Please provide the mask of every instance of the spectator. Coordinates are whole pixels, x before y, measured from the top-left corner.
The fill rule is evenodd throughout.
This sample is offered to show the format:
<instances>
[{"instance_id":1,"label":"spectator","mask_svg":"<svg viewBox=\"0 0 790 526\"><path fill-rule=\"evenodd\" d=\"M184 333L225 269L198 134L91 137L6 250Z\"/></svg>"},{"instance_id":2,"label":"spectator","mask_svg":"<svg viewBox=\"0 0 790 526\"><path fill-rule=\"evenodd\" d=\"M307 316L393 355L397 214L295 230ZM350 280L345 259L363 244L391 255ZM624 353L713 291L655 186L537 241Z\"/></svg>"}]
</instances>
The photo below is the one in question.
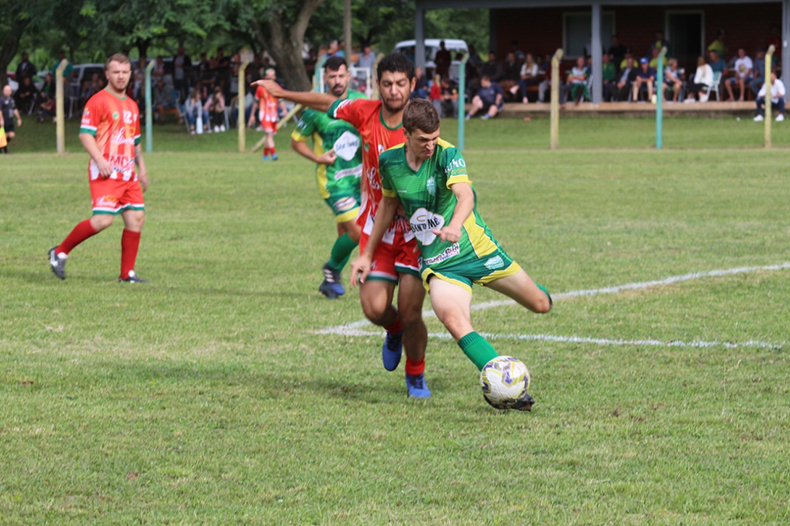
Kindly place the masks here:
<instances>
[{"instance_id":1,"label":"spectator","mask_svg":"<svg viewBox=\"0 0 790 526\"><path fill-rule=\"evenodd\" d=\"M443 118L447 117L458 118L458 101L459 97L457 88L453 84L451 80L445 77L446 78L441 79L441 94L440 117Z\"/></svg>"},{"instance_id":2,"label":"spectator","mask_svg":"<svg viewBox=\"0 0 790 526\"><path fill-rule=\"evenodd\" d=\"M520 77L521 65L517 61L514 53L511 52L507 55L504 67L504 73L502 81L500 83L501 88L507 91L514 87L517 87Z\"/></svg>"},{"instance_id":3,"label":"spectator","mask_svg":"<svg viewBox=\"0 0 790 526\"><path fill-rule=\"evenodd\" d=\"M22 126L22 120L12 95L12 90L10 85L5 85L0 96L0 120L2 120L5 131L7 141L10 142L15 138L15 128ZM5 153L8 153L7 146L4 149ZM16 124L14 120L16 117Z\"/></svg>"},{"instance_id":4,"label":"spectator","mask_svg":"<svg viewBox=\"0 0 790 526\"><path fill-rule=\"evenodd\" d=\"M765 81L765 61L764 50L761 48L757 48L756 55L753 66L753 71L754 79L750 82L749 87L756 96Z\"/></svg>"},{"instance_id":5,"label":"spectator","mask_svg":"<svg viewBox=\"0 0 790 526\"><path fill-rule=\"evenodd\" d=\"M205 131L209 123L209 117L208 113L204 108L200 96L200 91L196 88L191 90L189 97L185 103L185 113L190 129L190 134L196 134L196 125L200 125L199 133Z\"/></svg>"},{"instance_id":6,"label":"spectator","mask_svg":"<svg viewBox=\"0 0 790 526\"><path fill-rule=\"evenodd\" d=\"M542 102L546 101L546 93L551 89L552 67L551 63L552 57L547 53L545 63L549 65L545 68L545 78L539 85L539 94L538 101ZM560 60L558 71L560 82L560 98L561 102L565 98L564 85L562 81L563 77L563 70L562 63Z\"/></svg>"},{"instance_id":7,"label":"spectator","mask_svg":"<svg viewBox=\"0 0 790 526\"><path fill-rule=\"evenodd\" d=\"M329 58L333 56L344 56L344 52L340 48L339 42L337 40L333 40L330 44L325 58Z\"/></svg>"},{"instance_id":8,"label":"spectator","mask_svg":"<svg viewBox=\"0 0 790 526\"><path fill-rule=\"evenodd\" d=\"M525 54L520 48L519 43L517 39L513 39L511 42L510 50L509 52L513 53L515 57L516 62L520 65L524 63L525 59Z\"/></svg>"},{"instance_id":9,"label":"spectator","mask_svg":"<svg viewBox=\"0 0 790 526\"><path fill-rule=\"evenodd\" d=\"M225 102L224 95L220 86L215 86L213 94L209 102L208 101L210 118L214 133L215 132L222 132L226 131L225 122Z\"/></svg>"},{"instance_id":10,"label":"spectator","mask_svg":"<svg viewBox=\"0 0 790 526\"><path fill-rule=\"evenodd\" d=\"M732 87L733 84L737 84L740 90L738 102L743 102L745 97L746 87L752 80L753 64L751 58L746 55L746 50L742 47L738 49L738 57L735 62L734 67L735 75L726 80L725 85L729 99L735 100Z\"/></svg>"},{"instance_id":11,"label":"spectator","mask_svg":"<svg viewBox=\"0 0 790 526\"><path fill-rule=\"evenodd\" d=\"M39 93L32 81L30 76L23 75L19 87L14 95L16 105L22 112L31 113L39 97Z\"/></svg>"},{"instance_id":12,"label":"spectator","mask_svg":"<svg viewBox=\"0 0 790 526\"><path fill-rule=\"evenodd\" d=\"M709 65L714 73L720 73L722 77L727 71L727 66L725 61L720 58L722 56L715 50L711 50L709 53L710 60L709 61Z\"/></svg>"},{"instance_id":13,"label":"spectator","mask_svg":"<svg viewBox=\"0 0 790 526\"><path fill-rule=\"evenodd\" d=\"M617 76L615 64L611 62L610 57L606 52L602 56L602 77L603 99L606 102L610 101L616 90L616 82Z\"/></svg>"},{"instance_id":14,"label":"spectator","mask_svg":"<svg viewBox=\"0 0 790 526\"><path fill-rule=\"evenodd\" d=\"M37 71L35 66L29 61L29 56L27 52L23 52L21 56L21 60L17 67L16 72L16 79L21 85L23 78L31 78L36 75Z\"/></svg>"},{"instance_id":15,"label":"spectator","mask_svg":"<svg viewBox=\"0 0 790 526\"><path fill-rule=\"evenodd\" d=\"M199 67L199 78L198 85L202 100L208 98L208 94L213 88L215 77L215 71L212 67L212 63L209 59L206 53L201 53ZM260 63L260 57L255 57L254 63Z\"/></svg>"},{"instance_id":16,"label":"spectator","mask_svg":"<svg viewBox=\"0 0 790 526\"><path fill-rule=\"evenodd\" d=\"M436 66L435 71L441 78L449 76L449 70L452 59L450 52L446 48L445 42L443 39L440 43L440 47L437 51L434 60Z\"/></svg>"},{"instance_id":17,"label":"spectator","mask_svg":"<svg viewBox=\"0 0 790 526\"><path fill-rule=\"evenodd\" d=\"M678 102L683 86L682 74L678 68L678 61L674 58L670 58L664 72L664 79L662 87L664 91L670 89L673 91L673 97L672 102Z\"/></svg>"},{"instance_id":18,"label":"spectator","mask_svg":"<svg viewBox=\"0 0 790 526\"><path fill-rule=\"evenodd\" d=\"M492 50L489 54L489 60L481 67L481 77L486 76L490 79L491 82L496 83L502 79L504 75L502 64L497 60L496 55Z\"/></svg>"},{"instance_id":19,"label":"spectator","mask_svg":"<svg viewBox=\"0 0 790 526\"><path fill-rule=\"evenodd\" d=\"M617 95L617 100L622 101L626 101L630 95L632 87L635 81L637 73L637 69L634 64L633 58L628 57L626 60L625 67L621 68L619 79L616 85Z\"/></svg>"},{"instance_id":20,"label":"spectator","mask_svg":"<svg viewBox=\"0 0 790 526\"><path fill-rule=\"evenodd\" d=\"M528 103L527 88L533 86L540 84L538 65L534 61L532 53L528 53L525 58L525 63L521 66L520 75L520 79L517 86L513 86L510 90L514 96L519 90L521 93L522 103Z\"/></svg>"},{"instance_id":21,"label":"spectator","mask_svg":"<svg viewBox=\"0 0 790 526\"><path fill-rule=\"evenodd\" d=\"M639 92L640 92L643 86L646 86L647 92L647 99L648 101L652 100L653 90L655 79L655 71L649 66L649 62L647 58L643 57L640 61L640 67L637 71L633 84L633 88L632 101L638 101Z\"/></svg>"},{"instance_id":22,"label":"spectator","mask_svg":"<svg viewBox=\"0 0 790 526\"><path fill-rule=\"evenodd\" d=\"M106 84L102 77L99 73L93 73L90 84L91 93L95 94L104 88Z\"/></svg>"},{"instance_id":23,"label":"spectator","mask_svg":"<svg viewBox=\"0 0 790 526\"><path fill-rule=\"evenodd\" d=\"M173 107L172 100L172 91L167 88L162 78L159 78L154 86L152 96L152 105L155 115L158 114L160 124L165 124L165 110Z\"/></svg>"},{"instance_id":24,"label":"spectator","mask_svg":"<svg viewBox=\"0 0 790 526\"><path fill-rule=\"evenodd\" d=\"M775 24L771 26L771 32L770 36L766 39L766 49L773 45L775 46L775 51L773 55L773 59L777 61L781 61L782 51L782 42L780 26Z\"/></svg>"},{"instance_id":25,"label":"spectator","mask_svg":"<svg viewBox=\"0 0 790 526\"><path fill-rule=\"evenodd\" d=\"M633 55L631 50L627 48L624 57L624 59L620 62L619 67L620 71L622 71L626 66L628 59L633 59ZM636 59L634 59L634 64L636 64Z\"/></svg>"},{"instance_id":26,"label":"spectator","mask_svg":"<svg viewBox=\"0 0 790 526\"><path fill-rule=\"evenodd\" d=\"M173 59L173 81L174 89L178 91L179 95L179 104L187 98L190 86L191 68L192 66L190 56L185 54L185 50L183 46L179 45L176 56Z\"/></svg>"},{"instance_id":27,"label":"spectator","mask_svg":"<svg viewBox=\"0 0 790 526\"><path fill-rule=\"evenodd\" d=\"M155 64L151 72L152 83L156 83L159 79L164 80L166 73L163 57L162 55L158 55L155 60L156 60Z\"/></svg>"},{"instance_id":28,"label":"spectator","mask_svg":"<svg viewBox=\"0 0 790 526\"><path fill-rule=\"evenodd\" d=\"M664 38L663 30L657 30L655 34L655 39L651 46L650 50L651 54L653 50L656 49L660 52L663 46L667 48L667 54L671 53L670 52L670 45L669 41Z\"/></svg>"},{"instance_id":29,"label":"spectator","mask_svg":"<svg viewBox=\"0 0 790 526\"><path fill-rule=\"evenodd\" d=\"M612 35L611 40L611 45L608 50L608 53L611 57L612 62L621 70L624 65L624 61L626 57L627 47L620 43L618 35Z\"/></svg>"},{"instance_id":30,"label":"spectator","mask_svg":"<svg viewBox=\"0 0 790 526\"><path fill-rule=\"evenodd\" d=\"M224 48L221 47L217 49L217 55L216 59L217 63L216 67L217 77L215 85L221 87L223 94L227 94L229 91L229 81L231 66L231 58L224 54Z\"/></svg>"},{"instance_id":31,"label":"spectator","mask_svg":"<svg viewBox=\"0 0 790 526\"><path fill-rule=\"evenodd\" d=\"M697 68L693 80L687 86L688 95L685 102L693 102L698 99L701 102L706 102L708 99L708 95L701 92L710 88L713 84L713 70L705 61L705 57L699 56L697 63Z\"/></svg>"},{"instance_id":32,"label":"spectator","mask_svg":"<svg viewBox=\"0 0 790 526\"><path fill-rule=\"evenodd\" d=\"M771 81L770 95L772 105L777 106L778 114L776 118L776 122L781 122L784 120L785 98L786 91L783 82L777 78L776 73L772 72L770 77ZM765 98L767 95L766 85L764 84L758 93L756 102L758 113L753 121L759 122L764 120L765 106Z\"/></svg>"},{"instance_id":33,"label":"spectator","mask_svg":"<svg viewBox=\"0 0 790 526\"><path fill-rule=\"evenodd\" d=\"M375 55L372 51L369 43L365 43L363 47L363 52L359 55L358 64L358 68L366 68L368 72L367 78L372 78L372 74L376 59Z\"/></svg>"},{"instance_id":34,"label":"spectator","mask_svg":"<svg viewBox=\"0 0 790 526\"><path fill-rule=\"evenodd\" d=\"M429 96L430 101L436 109L441 117L441 77L438 75L434 75L434 80L430 89Z\"/></svg>"},{"instance_id":35,"label":"spectator","mask_svg":"<svg viewBox=\"0 0 790 526\"><path fill-rule=\"evenodd\" d=\"M144 92L145 72L147 65L147 57L143 55L139 57L137 70L134 73L134 99L140 108L144 107Z\"/></svg>"},{"instance_id":36,"label":"spectator","mask_svg":"<svg viewBox=\"0 0 790 526\"><path fill-rule=\"evenodd\" d=\"M245 98L243 102L244 111L243 120L242 122L249 122L252 116L252 112L255 101L252 91L248 89L245 93ZM238 95L232 99L229 120L229 124L232 129L238 126L239 102Z\"/></svg>"},{"instance_id":37,"label":"spectator","mask_svg":"<svg viewBox=\"0 0 790 526\"><path fill-rule=\"evenodd\" d=\"M656 71L657 71L658 67L658 58L660 54L660 49L655 47L654 46L651 50L651 55L652 55L649 62L649 67Z\"/></svg>"},{"instance_id":38,"label":"spectator","mask_svg":"<svg viewBox=\"0 0 790 526\"><path fill-rule=\"evenodd\" d=\"M477 112L481 110L485 113L481 118L485 120L493 118L504 109L504 93L501 87L497 83L492 81L491 78L484 74L481 78L480 84L480 88L472 101L471 109L466 116L467 120L472 118Z\"/></svg>"},{"instance_id":39,"label":"spectator","mask_svg":"<svg viewBox=\"0 0 790 526\"><path fill-rule=\"evenodd\" d=\"M63 72L64 83L67 83L71 81L74 73L74 69L73 64L69 61L67 61L67 64ZM61 62L65 59L65 53L61 51L58 53L58 57L51 69L54 78L56 75L56 71Z\"/></svg>"},{"instance_id":40,"label":"spectator","mask_svg":"<svg viewBox=\"0 0 790 526\"><path fill-rule=\"evenodd\" d=\"M719 29L717 33L716 39L708 45L707 50L708 52L715 51L719 57L726 56L726 46L724 42L725 38L725 33L723 29ZM714 73L716 70L714 67Z\"/></svg>"},{"instance_id":41,"label":"spectator","mask_svg":"<svg viewBox=\"0 0 790 526\"><path fill-rule=\"evenodd\" d=\"M469 58L466 64L467 94L471 94L479 85L479 78L483 64L481 57L476 51L474 45L469 45L468 49L469 51Z\"/></svg>"},{"instance_id":42,"label":"spectator","mask_svg":"<svg viewBox=\"0 0 790 526\"><path fill-rule=\"evenodd\" d=\"M411 95L411 98L427 99L429 95L428 82L423 71L421 67L415 67L415 87Z\"/></svg>"},{"instance_id":43,"label":"spectator","mask_svg":"<svg viewBox=\"0 0 790 526\"><path fill-rule=\"evenodd\" d=\"M589 77L589 70L584 57L578 57L575 65L567 77L567 82L570 86L572 99L578 105L583 97L589 98L589 94L587 86L587 82Z\"/></svg>"},{"instance_id":44,"label":"spectator","mask_svg":"<svg viewBox=\"0 0 790 526\"><path fill-rule=\"evenodd\" d=\"M79 94L80 96L80 107L84 107L88 100L89 100L93 93L90 80L86 79L82 83Z\"/></svg>"}]
</instances>

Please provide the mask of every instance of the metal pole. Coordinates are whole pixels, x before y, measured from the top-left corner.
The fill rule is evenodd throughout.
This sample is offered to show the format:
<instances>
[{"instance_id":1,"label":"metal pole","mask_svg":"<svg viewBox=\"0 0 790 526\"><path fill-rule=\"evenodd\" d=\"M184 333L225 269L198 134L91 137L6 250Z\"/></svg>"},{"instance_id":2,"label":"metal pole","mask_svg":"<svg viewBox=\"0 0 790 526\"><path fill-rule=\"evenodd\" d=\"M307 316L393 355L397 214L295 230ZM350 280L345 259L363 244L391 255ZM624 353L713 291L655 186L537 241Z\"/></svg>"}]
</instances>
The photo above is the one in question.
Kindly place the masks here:
<instances>
[{"instance_id":1,"label":"metal pole","mask_svg":"<svg viewBox=\"0 0 790 526\"><path fill-rule=\"evenodd\" d=\"M601 103L603 98L602 55L601 30L601 2L595 1L592 5L592 14L591 43L592 48L590 51L592 59L591 69L593 74L592 83L592 100L593 104L597 105Z\"/></svg>"},{"instance_id":2,"label":"metal pole","mask_svg":"<svg viewBox=\"0 0 790 526\"><path fill-rule=\"evenodd\" d=\"M425 10L419 7L417 7L415 11L415 66L423 68L424 73L426 58L424 40L425 36L425 32L424 28L425 24Z\"/></svg>"},{"instance_id":3,"label":"metal pole","mask_svg":"<svg viewBox=\"0 0 790 526\"><path fill-rule=\"evenodd\" d=\"M782 35L781 39L782 45L782 56L781 60L782 78L785 87L790 86L790 0L782 0L782 22L781 27Z\"/></svg>"},{"instance_id":4,"label":"metal pole","mask_svg":"<svg viewBox=\"0 0 790 526\"><path fill-rule=\"evenodd\" d=\"M146 101L145 99L146 113L146 152L150 154L153 150L152 145L152 126L153 118L152 105L151 72L156 62L152 59L146 67L145 72L145 93Z\"/></svg>"},{"instance_id":5,"label":"metal pole","mask_svg":"<svg viewBox=\"0 0 790 526\"><path fill-rule=\"evenodd\" d=\"M65 152L65 136L64 85L63 73L68 64L67 60L63 59L58 66L56 70L56 145L57 153L61 154Z\"/></svg>"},{"instance_id":6,"label":"metal pole","mask_svg":"<svg viewBox=\"0 0 790 526\"><path fill-rule=\"evenodd\" d=\"M658 57L658 65L656 89L656 95L657 99L656 108L656 149L662 149L663 121L663 65L665 56L667 52L667 48L663 46Z\"/></svg>"},{"instance_id":7,"label":"metal pole","mask_svg":"<svg viewBox=\"0 0 790 526\"><path fill-rule=\"evenodd\" d=\"M246 77L245 73L250 61L245 60L241 64L238 71L238 84L237 107L238 148L240 153L244 153L246 148L246 125L247 121L246 116L246 107L245 103L246 95Z\"/></svg>"},{"instance_id":8,"label":"metal pole","mask_svg":"<svg viewBox=\"0 0 790 526\"><path fill-rule=\"evenodd\" d=\"M352 38L351 9L351 0L344 0L344 37L345 43L344 52L349 68L351 65Z\"/></svg>"},{"instance_id":9,"label":"metal pole","mask_svg":"<svg viewBox=\"0 0 790 526\"><path fill-rule=\"evenodd\" d=\"M458 111L457 115L458 121L458 149L463 152L465 141L465 118L466 114L465 105L466 95L465 97L466 81L466 65L469 58L469 54L465 53L460 63L459 70L458 106Z\"/></svg>"},{"instance_id":10,"label":"metal pole","mask_svg":"<svg viewBox=\"0 0 790 526\"><path fill-rule=\"evenodd\" d=\"M771 140L771 127L772 109L771 90L772 86L771 79L772 71L771 73L772 59L775 49L775 45L770 45L765 58L765 82L764 86L766 91L765 98L765 126L764 137L765 147L769 149L772 145Z\"/></svg>"},{"instance_id":11,"label":"metal pole","mask_svg":"<svg viewBox=\"0 0 790 526\"><path fill-rule=\"evenodd\" d=\"M551 61L551 90L550 113L550 147L553 151L559 147L559 117L560 103L559 99L560 95L560 64L563 54L563 49L557 49Z\"/></svg>"}]
</instances>

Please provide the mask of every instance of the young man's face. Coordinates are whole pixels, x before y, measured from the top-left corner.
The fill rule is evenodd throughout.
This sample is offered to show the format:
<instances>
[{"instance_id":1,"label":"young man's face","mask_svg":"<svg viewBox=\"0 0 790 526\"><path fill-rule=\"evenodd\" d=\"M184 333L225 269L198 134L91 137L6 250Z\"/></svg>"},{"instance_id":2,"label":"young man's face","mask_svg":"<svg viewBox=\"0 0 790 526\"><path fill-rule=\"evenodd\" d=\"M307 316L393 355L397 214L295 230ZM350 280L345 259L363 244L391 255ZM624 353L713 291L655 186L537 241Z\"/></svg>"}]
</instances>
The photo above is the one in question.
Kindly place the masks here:
<instances>
[{"instance_id":1,"label":"young man's face","mask_svg":"<svg viewBox=\"0 0 790 526\"><path fill-rule=\"evenodd\" d=\"M329 89L330 93L337 97L341 97L346 91L350 76L345 65L340 65L338 70L334 71L327 68L325 75L325 82Z\"/></svg>"},{"instance_id":2,"label":"young man's face","mask_svg":"<svg viewBox=\"0 0 790 526\"><path fill-rule=\"evenodd\" d=\"M120 93L125 91L131 76L131 67L129 63L122 63L113 61L109 63L105 72L109 83L113 90Z\"/></svg>"},{"instance_id":3,"label":"young man's face","mask_svg":"<svg viewBox=\"0 0 790 526\"><path fill-rule=\"evenodd\" d=\"M420 161L424 161L430 158L433 154L440 135L440 129L430 133L421 130L418 128L411 133L405 131L405 135L407 143L407 147Z\"/></svg>"},{"instance_id":4,"label":"young man's face","mask_svg":"<svg viewBox=\"0 0 790 526\"><path fill-rule=\"evenodd\" d=\"M384 71L382 76L378 81L380 96L386 109L392 113L401 112L409 100L410 95L414 88L415 83L415 79L409 80L406 72L398 72Z\"/></svg>"}]
</instances>

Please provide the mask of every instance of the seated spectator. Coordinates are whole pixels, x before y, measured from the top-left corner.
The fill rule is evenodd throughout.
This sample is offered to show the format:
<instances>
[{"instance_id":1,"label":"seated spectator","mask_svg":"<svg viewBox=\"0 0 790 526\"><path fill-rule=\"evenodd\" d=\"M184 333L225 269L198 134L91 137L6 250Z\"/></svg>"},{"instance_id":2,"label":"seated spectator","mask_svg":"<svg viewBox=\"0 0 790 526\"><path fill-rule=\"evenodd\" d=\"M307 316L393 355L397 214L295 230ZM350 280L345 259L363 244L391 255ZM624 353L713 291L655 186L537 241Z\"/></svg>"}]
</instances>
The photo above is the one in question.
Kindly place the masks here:
<instances>
[{"instance_id":1,"label":"seated spectator","mask_svg":"<svg viewBox=\"0 0 790 526\"><path fill-rule=\"evenodd\" d=\"M550 95L546 98L546 93L550 91L551 85L552 74L551 55L546 54L546 62L548 66L545 70L545 78L539 83L539 96L538 98L539 102L550 102ZM560 101L564 101L565 97L565 85L563 82L563 68L562 63L560 60L558 71L558 76L560 80L559 85Z\"/></svg>"},{"instance_id":2,"label":"seated spectator","mask_svg":"<svg viewBox=\"0 0 790 526\"><path fill-rule=\"evenodd\" d=\"M12 90L10 84L3 87L0 97L0 120L5 129L6 138L8 142L12 141L15 137L15 127L22 127L22 120L12 95ZM4 152L9 153L6 145Z\"/></svg>"},{"instance_id":3,"label":"seated spectator","mask_svg":"<svg viewBox=\"0 0 790 526\"><path fill-rule=\"evenodd\" d=\"M222 132L226 131L225 122L225 101L223 92L221 86L216 86L212 96L208 102L209 109L208 107L212 127L214 132Z\"/></svg>"},{"instance_id":4,"label":"seated spectator","mask_svg":"<svg viewBox=\"0 0 790 526\"><path fill-rule=\"evenodd\" d=\"M498 83L492 81L487 75L482 75L480 83L480 88L472 100L470 111L466 116L467 120L472 118L478 111L482 110L484 114L480 119L491 119L500 113L504 108L504 92Z\"/></svg>"},{"instance_id":5,"label":"seated spectator","mask_svg":"<svg viewBox=\"0 0 790 526\"><path fill-rule=\"evenodd\" d=\"M206 130L209 123L209 114L204 108L200 96L200 92L197 88L193 88L191 91L189 96L185 103L185 115L190 128L190 134L196 134L196 125L200 125L199 134Z\"/></svg>"},{"instance_id":6,"label":"seated spectator","mask_svg":"<svg viewBox=\"0 0 790 526\"><path fill-rule=\"evenodd\" d=\"M693 80L687 84L688 95L685 102L693 102L698 99L701 102L706 102L708 99L707 93L701 93L713 85L713 70L705 61L704 57L700 56L697 61L697 68Z\"/></svg>"},{"instance_id":7,"label":"seated spectator","mask_svg":"<svg viewBox=\"0 0 790 526\"><path fill-rule=\"evenodd\" d=\"M674 58L670 58L664 72L663 90L667 90L671 89L673 93L673 97L672 102L677 102L683 87L682 74L678 67L678 61Z\"/></svg>"},{"instance_id":8,"label":"seated spectator","mask_svg":"<svg viewBox=\"0 0 790 526\"><path fill-rule=\"evenodd\" d=\"M771 72L771 83L770 94L772 106L777 106L778 114L776 118L776 122L781 122L784 120L785 98L786 93L784 83L779 79L777 79L776 72ZM754 120L755 122L764 121L765 107L765 99L767 95L766 85L764 84L758 93L756 102L758 113Z\"/></svg>"},{"instance_id":9,"label":"seated spectator","mask_svg":"<svg viewBox=\"0 0 790 526\"><path fill-rule=\"evenodd\" d=\"M625 53L625 57L621 62L619 66L619 70L622 71L626 66L628 59L630 59L634 58L632 53L630 49L627 49ZM634 59L634 64L636 64L636 59Z\"/></svg>"},{"instance_id":10,"label":"seated spectator","mask_svg":"<svg viewBox=\"0 0 790 526\"><path fill-rule=\"evenodd\" d=\"M93 92L91 88L91 83L88 79L84 79L82 83L79 94L80 98L79 102L81 107L84 107L87 102L90 98L92 96Z\"/></svg>"},{"instance_id":11,"label":"seated spectator","mask_svg":"<svg viewBox=\"0 0 790 526\"><path fill-rule=\"evenodd\" d=\"M725 85L729 100L735 100L732 88L733 84L737 84L740 91L738 101L743 102L745 97L746 87L752 80L753 64L751 58L746 55L746 50L742 47L738 49L738 57L735 61L734 68L735 75L726 80Z\"/></svg>"},{"instance_id":12,"label":"seated spectator","mask_svg":"<svg viewBox=\"0 0 790 526\"><path fill-rule=\"evenodd\" d=\"M756 96L765 81L765 51L761 48L757 48L756 55L753 64L753 80L750 82L749 87Z\"/></svg>"},{"instance_id":13,"label":"seated spectator","mask_svg":"<svg viewBox=\"0 0 790 526\"><path fill-rule=\"evenodd\" d=\"M249 122L252 116L252 112L255 102L254 96L250 89L245 92L245 98L243 102L244 109L243 122ZM230 128L234 128L238 126L239 103L238 95L232 99L229 121Z\"/></svg>"},{"instance_id":14,"label":"seated spectator","mask_svg":"<svg viewBox=\"0 0 790 526\"><path fill-rule=\"evenodd\" d=\"M99 73L94 73L90 82L90 86L92 93L97 93L102 90L106 86L106 82Z\"/></svg>"},{"instance_id":15,"label":"seated spectator","mask_svg":"<svg viewBox=\"0 0 790 526\"><path fill-rule=\"evenodd\" d=\"M56 88L53 74L51 72L47 72L45 76L45 80L40 92L39 115L39 123L43 123L46 118L51 116L54 117L56 109L55 106L55 98Z\"/></svg>"},{"instance_id":16,"label":"seated spectator","mask_svg":"<svg viewBox=\"0 0 790 526\"><path fill-rule=\"evenodd\" d=\"M21 81L19 87L14 95L15 101L18 108L24 113L31 113L39 97L39 93L29 76L24 76Z\"/></svg>"},{"instance_id":17,"label":"seated spectator","mask_svg":"<svg viewBox=\"0 0 790 526\"><path fill-rule=\"evenodd\" d=\"M617 77L615 64L611 62L609 55L605 52L602 56L602 82L603 100L607 102L610 101L615 91Z\"/></svg>"},{"instance_id":18,"label":"seated spectator","mask_svg":"<svg viewBox=\"0 0 790 526\"><path fill-rule=\"evenodd\" d=\"M429 92L429 99L441 117L441 77L437 74L435 76Z\"/></svg>"},{"instance_id":19,"label":"seated spectator","mask_svg":"<svg viewBox=\"0 0 790 526\"><path fill-rule=\"evenodd\" d=\"M152 106L154 113L158 116L160 124L165 124L165 110L173 108L173 102L172 91L167 89L165 85L164 80L160 77L154 86L152 94Z\"/></svg>"},{"instance_id":20,"label":"seated spectator","mask_svg":"<svg viewBox=\"0 0 790 526\"><path fill-rule=\"evenodd\" d=\"M496 57L496 55L493 51L489 53L489 60L481 67L481 76L487 76L491 82L497 83L504 78L504 73L501 62Z\"/></svg>"},{"instance_id":21,"label":"seated spectator","mask_svg":"<svg viewBox=\"0 0 790 526\"><path fill-rule=\"evenodd\" d=\"M415 67L415 86L410 98L416 98L427 99L429 94L428 82L423 71L422 67Z\"/></svg>"},{"instance_id":22,"label":"seated spectator","mask_svg":"<svg viewBox=\"0 0 790 526\"><path fill-rule=\"evenodd\" d=\"M148 62L146 56L142 55L138 61L138 66L133 75L134 87L134 99L140 108L144 108L145 82L145 72Z\"/></svg>"},{"instance_id":23,"label":"seated spectator","mask_svg":"<svg viewBox=\"0 0 790 526\"><path fill-rule=\"evenodd\" d=\"M525 58L525 62L521 67L520 74L520 78L518 85L511 87L510 92L514 95L520 91L522 100L525 104L529 102L527 95L527 88L533 86L539 85L541 80L539 77L539 67L535 62L531 53L528 53Z\"/></svg>"},{"instance_id":24,"label":"seated spectator","mask_svg":"<svg viewBox=\"0 0 790 526\"><path fill-rule=\"evenodd\" d=\"M445 77L446 78L441 79L441 101L439 109L441 118L449 117L454 118L458 118L458 102L459 96L457 88L450 79Z\"/></svg>"},{"instance_id":25,"label":"seated spectator","mask_svg":"<svg viewBox=\"0 0 790 526\"><path fill-rule=\"evenodd\" d=\"M587 83L589 76L589 68L588 68L584 57L578 57L575 65L567 77L567 83L570 87L572 100L578 105L583 97L589 98L589 93Z\"/></svg>"},{"instance_id":26,"label":"seated spectator","mask_svg":"<svg viewBox=\"0 0 790 526\"><path fill-rule=\"evenodd\" d=\"M629 57L620 72L619 79L616 85L616 97L618 101L626 101L630 95L637 73L637 69L634 64L633 58Z\"/></svg>"},{"instance_id":27,"label":"seated spectator","mask_svg":"<svg viewBox=\"0 0 790 526\"><path fill-rule=\"evenodd\" d=\"M718 73L722 76L726 74L727 70L727 66L725 61L721 59L717 51L711 50L709 53L710 60L709 61L709 65L714 73Z\"/></svg>"},{"instance_id":28,"label":"seated spectator","mask_svg":"<svg viewBox=\"0 0 790 526\"><path fill-rule=\"evenodd\" d=\"M644 57L640 59L640 66L637 71L633 84L632 100L637 102L640 91L644 85L647 90L647 99L648 101L652 100L653 90L655 79L655 71L649 66L649 62L647 58Z\"/></svg>"},{"instance_id":29,"label":"seated spectator","mask_svg":"<svg viewBox=\"0 0 790 526\"><path fill-rule=\"evenodd\" d=\"M520 75L521 65L516 60L515 54L511 52L507 55L504 67L503 80L499 83L503 90L509 91L512 87L516 87L520 79Z\"/></svg>"}]
</instances>

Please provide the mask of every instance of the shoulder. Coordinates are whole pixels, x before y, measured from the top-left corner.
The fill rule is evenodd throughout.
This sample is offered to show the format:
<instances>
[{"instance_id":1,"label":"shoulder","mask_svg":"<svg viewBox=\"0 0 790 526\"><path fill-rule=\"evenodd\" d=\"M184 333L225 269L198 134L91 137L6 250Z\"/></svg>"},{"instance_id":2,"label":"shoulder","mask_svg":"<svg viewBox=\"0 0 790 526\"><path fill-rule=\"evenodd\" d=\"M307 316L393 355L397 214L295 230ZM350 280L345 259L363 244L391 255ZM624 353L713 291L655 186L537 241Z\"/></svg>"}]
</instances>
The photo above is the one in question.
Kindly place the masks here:
<instances>
[{"instance_id":1,"label":"shoulder","mask_svg":"<svg viewBox=\"0 0 790 526\"><path fill-rule=\"evenodd\" d=\"M381 153L379 157L379 163L381 167L391 162L396 159L399 159L404 154L402 154L405 143L400 144L390 148Z\"/></svg>"}]
</instances>

